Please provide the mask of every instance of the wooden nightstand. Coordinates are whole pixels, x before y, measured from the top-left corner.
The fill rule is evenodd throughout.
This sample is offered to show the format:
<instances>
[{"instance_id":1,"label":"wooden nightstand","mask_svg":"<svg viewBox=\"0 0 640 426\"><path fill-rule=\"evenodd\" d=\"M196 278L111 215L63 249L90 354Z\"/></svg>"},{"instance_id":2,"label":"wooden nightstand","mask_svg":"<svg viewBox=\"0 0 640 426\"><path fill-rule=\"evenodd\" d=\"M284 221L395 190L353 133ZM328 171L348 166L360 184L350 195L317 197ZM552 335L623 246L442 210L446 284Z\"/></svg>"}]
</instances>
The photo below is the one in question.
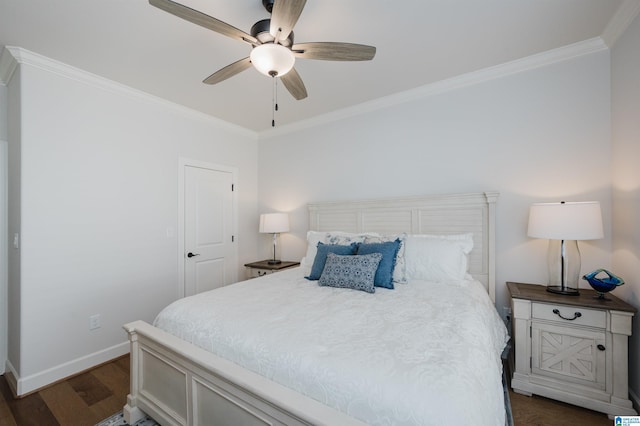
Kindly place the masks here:
<instances>
[{"instance_id":1,"label":"wooden nightstand","mask_svg":"<svg viewBox=\"0 0 640 426\"><path fill-rule=\"evenodd\" d=\"M515 340L515 365L511 385L514 391L527 395L536 394L606 413L610 415L637 415L628 396L628 338L632 333L632 319L637 309L612 295L607 293L608 300L596 299L594 290L580 289L580 296L566 296L546 292L546 286L508 282L507 286L511 295L512 321L512 336Z\"/></svg>"},{"instance_id":2,"label":"wooden nightstand","mask_svg":"<svg viewBox=\"0 0 640 426\"><path fill-rule=\"evenodd\" d=\"M255 278L269 274L281 271L285 269L292 268L300 265L300 262L283 261L278 264L269 264L267 259L262 261L245 264L246 270L247 278Z\"/></svg>"}]
</instances>

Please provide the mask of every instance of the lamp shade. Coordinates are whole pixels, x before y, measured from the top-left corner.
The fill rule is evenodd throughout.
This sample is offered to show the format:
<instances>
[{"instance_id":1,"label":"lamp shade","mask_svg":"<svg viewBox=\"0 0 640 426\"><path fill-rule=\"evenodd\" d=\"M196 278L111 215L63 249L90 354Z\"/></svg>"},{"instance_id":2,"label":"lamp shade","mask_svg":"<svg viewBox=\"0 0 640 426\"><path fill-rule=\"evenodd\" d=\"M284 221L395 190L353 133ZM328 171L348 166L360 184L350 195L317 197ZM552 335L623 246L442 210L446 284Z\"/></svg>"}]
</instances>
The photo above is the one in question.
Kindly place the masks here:
<instances>
[{"instance_id":1,"label":"lamp shade","mask_svg":"<svg viewBox=\"0 0 640 426\"><path fill-rule=\"evenodd\" d=\"M282 76L291 70L295 62L295 56L291 50L281 45L272 43L266 43L253 48L250 54L251 63L259 72L268 76Z\"/></svg>"},{"instance_id":2,"label":"lamp shade","mask_svg":"<svg viewBox=\"0 0 640 426\"><path fill-rule=\"evenodd\" d=\"M261 214L260 218L259 233L280 233L289 231L289 219L288 214L284 213L270 213L266 214Z\"/></svg>"},{"instance_id":3,"label":"lamp shade","mask_svg":"<svg viewBox=\"0 0 640 426\"><path fill-rule=\"evenodd\" d=\"M604 238L600 203L595 201L588 202L533 203L529 208L528 237L556 240L591 240Z\"/></svg>"}]
</instances>

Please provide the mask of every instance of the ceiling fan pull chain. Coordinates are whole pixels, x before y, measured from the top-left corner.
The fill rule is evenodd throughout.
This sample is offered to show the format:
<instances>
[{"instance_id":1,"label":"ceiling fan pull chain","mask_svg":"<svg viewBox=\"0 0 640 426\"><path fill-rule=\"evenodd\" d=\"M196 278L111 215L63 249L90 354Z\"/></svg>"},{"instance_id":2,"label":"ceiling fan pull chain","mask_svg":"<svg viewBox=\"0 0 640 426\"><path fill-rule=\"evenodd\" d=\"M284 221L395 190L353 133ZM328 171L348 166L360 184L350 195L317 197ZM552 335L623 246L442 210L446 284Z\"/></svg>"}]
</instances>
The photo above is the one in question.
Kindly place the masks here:
<instances>
[{"instance_id":1,"label":"ceiling fan pull chain","mask_svg":"<svg viewBox=\"0 0 640 426\"><path fill-rule=\"evenodd\" d=\"M273 107L272 112L272 127L275 127L275 112L278 111L277 94L277 82L276 73L272 74L273 83L272 96L272 103Z\"/></svg>"},{"instance_id":2,"label":"ceiling fan pull chain","mask_svg":"<svg viewBox=\"0 0 640 426\"><path fill-rule=\"evenodd\" d=\"M276 104L275 97L275 75L272 75L273 82L272 89L272 107L273 105L272 112L272 127L275 127L275 102Z\"/></svg>"}]
</instances>

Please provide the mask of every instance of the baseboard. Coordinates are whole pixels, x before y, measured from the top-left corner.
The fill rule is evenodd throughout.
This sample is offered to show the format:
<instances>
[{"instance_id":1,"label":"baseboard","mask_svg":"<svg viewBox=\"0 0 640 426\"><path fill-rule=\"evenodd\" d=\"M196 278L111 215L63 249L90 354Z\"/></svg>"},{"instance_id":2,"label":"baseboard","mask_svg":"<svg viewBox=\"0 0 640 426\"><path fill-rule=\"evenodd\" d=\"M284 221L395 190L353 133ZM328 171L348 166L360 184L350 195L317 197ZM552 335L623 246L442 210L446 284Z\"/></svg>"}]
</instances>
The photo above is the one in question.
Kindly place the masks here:
<instances>
[{"instance_id":1,"label":"baseboard","mask_svg":"<svg viewBox=\"0 0 640 426\"><path fill-rule=\"evenodd\" d=\"M17 379L16 381L17 374L15 369L8 359L5 362L5 371L4 375L7 382L14 396L18 395L17 394Z\"/></svg>"},{"instance_id":2,"label":"baseboard","mask_svg":"<svg viewBox=\"0 0 640 426\"><path fill-rule=\"evenodd\" d=\"M629 388L629 397L632 402L634 408L639 414L640 412L640 399L639 394L635 393L633 389Z\"/></svg>"},{"instance_id":3,"label":"baseboard","mask_svg":"<svg viewBox=\"0 0 640 426\"><path fill-rule=\"evenodd\" d=\"M7 361L6 366L9 373L7 377L9 384L17 397L22 397L64 379L126 354L129 352L129 342L127 341L102 350L76 359L68 362L28 376L22 377L19 376L9 361Z\"/></svg>"}]
</instances>

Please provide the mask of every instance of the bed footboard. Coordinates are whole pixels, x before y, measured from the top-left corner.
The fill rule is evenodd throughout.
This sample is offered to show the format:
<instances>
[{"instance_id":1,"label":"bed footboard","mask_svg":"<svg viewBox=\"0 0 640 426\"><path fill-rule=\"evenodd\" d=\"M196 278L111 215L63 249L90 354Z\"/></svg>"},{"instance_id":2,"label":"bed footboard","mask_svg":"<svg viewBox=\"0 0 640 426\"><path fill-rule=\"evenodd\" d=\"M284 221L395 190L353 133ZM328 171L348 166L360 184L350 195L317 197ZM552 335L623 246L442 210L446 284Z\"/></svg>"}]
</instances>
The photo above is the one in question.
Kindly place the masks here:
<instances>
[{"instance_id":1,"label":"bed footboard","mask_svg":"<svg viewBox=\"0 0 640 426\"><path fill-rule=\"evenodd\" d=\"M124 325L130 339L131 387L124 410L125 420L131 425L147 414L163 425L302 425L312 424L317 425L363 425L363 423L327 406L186 342L143 321L137 321Z\"/></svg>"}]
</instances>

